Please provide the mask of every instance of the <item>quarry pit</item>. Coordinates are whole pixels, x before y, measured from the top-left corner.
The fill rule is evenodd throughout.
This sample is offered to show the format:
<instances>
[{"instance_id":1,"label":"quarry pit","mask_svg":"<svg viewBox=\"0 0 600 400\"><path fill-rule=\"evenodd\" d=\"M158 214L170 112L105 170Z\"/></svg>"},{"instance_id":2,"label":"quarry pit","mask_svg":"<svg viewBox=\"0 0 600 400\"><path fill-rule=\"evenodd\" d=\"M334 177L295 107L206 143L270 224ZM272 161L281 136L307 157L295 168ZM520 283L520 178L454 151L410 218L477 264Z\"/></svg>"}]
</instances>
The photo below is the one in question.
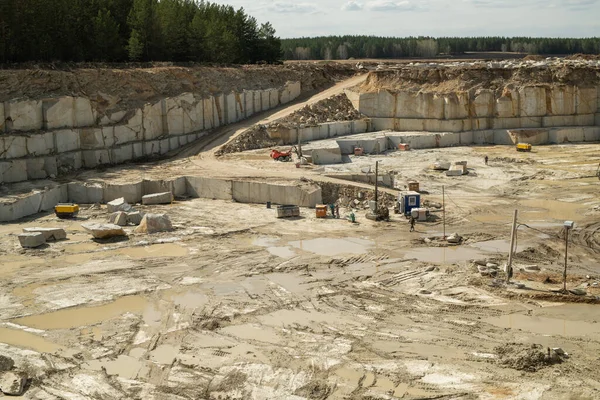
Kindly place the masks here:
<instances>
[{"instance_id":1,"label":"quarry pit","mask_svg":"<svg viewBox=\"0 0 600 400\"><path fill-rule=\"evenodd\" d=\"M600 383L595 372L600 344L597 304L600 300L598 168L600 161L600 66L597 61L551 59L542 61L508 61L340 65L317 63L226 69L163 67L147 70L16 71L0 94L1 147L0 228L0 354L14 360L14 368L28 376L22 397L33 399L560 399L593 399L599 397ZM138 233L133 225L124 227L127 237L95 241L81 224L108 222L108 203L121 197L141 213L167 214L173 230L152 234ZM406 216L392 212L396 197L416 181L431 218L410 232ZM17 236L26 228L64 228L68 238L33 249L22 249ZM513 278L507 285L502 266L508 262L513 211L519 210ZM390 221L375 222L365 218L378 178L380 206L390 208ZM308 163L273 161L268 154L299 144ZM77 202L81 209L76 219L59 220L52 211L58 202ZM569 236L567 294L561 294L566 220L576 222ZM466 162L466 175L452 176L432 168L433 164ZM342 218L316 218L315 205L337 203ZM142 196L170 191L174 199L170 204L142 205ZM276 207L284 203L301 206L298 219L276 218ZM516 152L516 143L532 143L532 152ZM459 245L443 240L454 232L463 237ZM373 174L379 161L379 178Z\"/></svg>"}]
</instances>

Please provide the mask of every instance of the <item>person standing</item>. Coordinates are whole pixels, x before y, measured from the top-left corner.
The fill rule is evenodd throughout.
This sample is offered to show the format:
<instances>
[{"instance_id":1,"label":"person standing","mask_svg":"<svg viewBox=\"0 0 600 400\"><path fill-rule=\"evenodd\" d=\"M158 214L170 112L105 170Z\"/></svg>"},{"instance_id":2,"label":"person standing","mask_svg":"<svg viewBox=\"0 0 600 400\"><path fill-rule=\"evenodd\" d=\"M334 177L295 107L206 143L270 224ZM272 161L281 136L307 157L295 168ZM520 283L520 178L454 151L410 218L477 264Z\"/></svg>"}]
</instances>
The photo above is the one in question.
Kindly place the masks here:
<instances>
[{"instance_id":1,"label":"person standing","mask_svg":"<svg viewBox=\"0 0 600 400\"><path fill-rule=\"evenodd\" d=\"M416 219L415 221L415 219L411 214L410 219L410 232L414 232L415 228Z\"/></svg>"},{"instance_id":2,"label":"person standing","mask_svg":"<svg viewBox=\"0 0 600 400\"><path fill-rule=\"evenodd\" d=\"M335 208L336 218L339 219L340 217L339 205L336 204Z\"/></svg>"},{"instance_id":3,"label":"person standing","mask_svg":"<svg viewBox=\"0 0 600 400\"><path fill-rule=\"evenodd\" d=\"M488 157L486 154L484 158L485 165L488 165Z\"/></svg>"}]
</instances>

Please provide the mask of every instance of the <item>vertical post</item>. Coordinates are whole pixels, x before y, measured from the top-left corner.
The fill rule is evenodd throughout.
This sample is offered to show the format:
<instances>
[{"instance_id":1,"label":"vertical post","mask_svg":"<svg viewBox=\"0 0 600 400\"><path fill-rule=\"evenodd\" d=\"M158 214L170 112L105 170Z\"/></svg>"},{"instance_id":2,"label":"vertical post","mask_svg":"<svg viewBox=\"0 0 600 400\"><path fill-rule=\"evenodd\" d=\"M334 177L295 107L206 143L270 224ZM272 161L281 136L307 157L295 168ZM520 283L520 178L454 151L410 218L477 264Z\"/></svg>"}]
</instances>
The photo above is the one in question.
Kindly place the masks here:
<instances>
[{"instance_id":1,"label":"vertical post","mask_svg":"<svg viewBox=\"0 0 600 400\"><path fill-rule=\"evenodd\" d=\"M563 293L567 293L566 285L567 277L568 248L569 227L566 227L565 238L565 257L564 262L563 283Z\"/></svg>"},{"instance_id":2,"label":"vertical post","mask_svg":"<svg viewBox=\"0 0 600 400\"><path fill-rule=\"evenodd\" d=\"M446 237L446 230L445 211L445 186L442 186L443 198L443 205L442 209L443 213L443 238L445 241Z\"/></svg>"},{"instance_id":3,"label":"vertical post","mask_svg":"<svg viewBox=\"0 0 600 400\"><path fill-rule=\"evenodd\" d=\"M375 180L375 208L374 212L377 217L378 214L378 165L379 161L376 161Z\"/></svg>"},{"instance_id":4,"label":"vertical post","mask_svg":"<svg viewBox=\"0 0 600 400\"><path fill-rule=\"evenodd\" d=\"M297 128L298 146L298 152L299 162L303 161L302 160L302 156L301 139L301 132L299 127ZM297 126L299 126L298 124Z\"/></svg>"},{"instance_id":5,"label":"vertical post","mask_svg":"<svg viewBox=\"0 0 600 400\"><path fill-rule=\"evenodd\" d=\"M516 235L516 229L518 210L515 210L513 220L511 232L511 240L509 253L506 272L507 276L506 277L506 282L508 283L510 282L510 278L512 274L512 265L513 253Z\"/></svg>"}]
</instances>

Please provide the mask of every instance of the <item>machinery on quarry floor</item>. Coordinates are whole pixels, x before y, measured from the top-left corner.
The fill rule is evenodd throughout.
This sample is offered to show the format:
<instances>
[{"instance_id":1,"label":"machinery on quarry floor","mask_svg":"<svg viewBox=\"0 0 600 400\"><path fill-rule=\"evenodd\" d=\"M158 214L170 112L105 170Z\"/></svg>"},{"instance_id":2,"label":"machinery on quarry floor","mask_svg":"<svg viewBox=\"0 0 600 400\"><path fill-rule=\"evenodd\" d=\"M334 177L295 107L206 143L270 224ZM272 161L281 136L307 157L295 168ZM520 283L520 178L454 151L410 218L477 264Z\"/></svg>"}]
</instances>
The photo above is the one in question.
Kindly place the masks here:
<instances>
[{"instance_id":1,"label":"machinery on quarry floor","mask_svg":"<svg viewBox=\"0 0 600 400\"><path fill-rule=\"evenodd\" d=\"M55 213L58 218L63 219L68 219L76 217L79 211L79 207L77 204L67 203L60 203L55 206Z\"/></svg>"},{"instance_id":2,"label":"machinery on quarry floor","mask_svg":"<svg viewBox=\"0 0 600 400\"><path fill-rule=\"evenodd\" d=\"M292 146L288 151L281 151L276 149L272 149L270 153L270 156L273 160L277 161L286 162L292 161L292 152L295 152L299 159L303 158L302 157L300 152L296 146Z\"/></svg>"},{"instance_id":3,"label":"machinery on quarry floor","mask_svg":"<svg viewBox=\"0 0 600 400\"><path fill-rule=\"evenodd\" d=\"M528 143L518 143L516 146L516 150L522 152L531 152L532 149L532 145Z\"/></svg>"}]
</instances>

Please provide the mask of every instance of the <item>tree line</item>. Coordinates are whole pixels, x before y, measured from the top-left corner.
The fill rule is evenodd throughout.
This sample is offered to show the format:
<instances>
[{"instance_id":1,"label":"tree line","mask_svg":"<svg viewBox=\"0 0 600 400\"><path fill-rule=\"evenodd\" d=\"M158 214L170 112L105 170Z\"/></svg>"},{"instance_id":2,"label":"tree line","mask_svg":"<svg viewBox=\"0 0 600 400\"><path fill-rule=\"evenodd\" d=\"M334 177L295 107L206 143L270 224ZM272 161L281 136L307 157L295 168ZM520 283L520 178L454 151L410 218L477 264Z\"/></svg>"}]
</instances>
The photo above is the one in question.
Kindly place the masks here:
<instances>
[{"instance_id":1,"label":"tree line","mask_svg":"<svg viewBox=\"0 0 600 400\"><path fill-rule=\"evenodd\" d=\"M282 48L284 59L289 60L317 59L326 60L357 58L384 58L423 57L433 57L443 54L451 55L462 54L466 52L515 52L532 54L559 55L580 53L587 54L600 54L600 38L564 38L502 37L442 37L438 38L428 37L410 37L404 38L365 36L321 36L323 37L287 39L282 40Z\"/></svg>"},{"instance_id":2,"label":"tree line","mask_svg":"<svg viewBox=\"0 0 600 400\"><path fill-rule=\"evenodd\" d=\"M258 24L255 18L246 14L243 8L237 10L230 6L195 0L0 0L0 63L36 61L184 61L226 63L238 63L275 62L281 59L281 44L271 23Z\"/></svg>"}]
</instances>

